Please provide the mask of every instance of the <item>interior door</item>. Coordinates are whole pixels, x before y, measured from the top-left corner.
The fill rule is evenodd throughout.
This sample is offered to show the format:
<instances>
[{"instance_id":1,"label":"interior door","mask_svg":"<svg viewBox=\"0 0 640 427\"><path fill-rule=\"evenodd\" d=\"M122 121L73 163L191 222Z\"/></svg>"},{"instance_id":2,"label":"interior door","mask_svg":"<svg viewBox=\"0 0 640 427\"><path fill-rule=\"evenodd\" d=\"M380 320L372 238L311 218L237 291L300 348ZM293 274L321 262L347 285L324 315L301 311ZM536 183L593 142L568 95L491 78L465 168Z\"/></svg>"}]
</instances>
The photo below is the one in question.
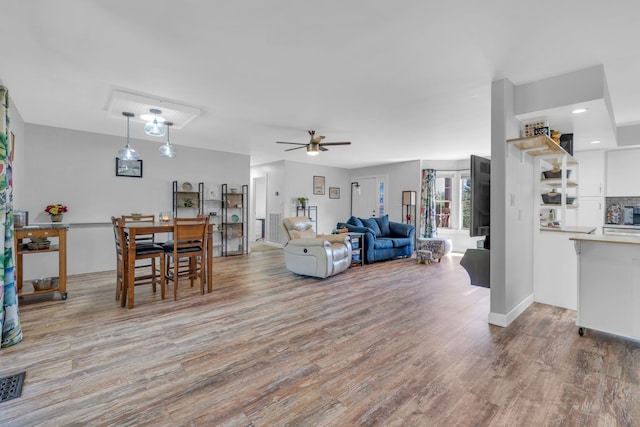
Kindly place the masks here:
<instances>
[{"instance_id":1,"label":"interior door","mask_svg":"<svg viewBox=\"0 0 640 427\"><path fill-rule=\"evenodd\" d=\"M352 198L352 215L357 217L366 218L378 216L379 196L379 188L377 178L374 177L370 178L359 178L351 184ZM355 185L356 181L359 185Z\"/></svg>"}]
</instances>

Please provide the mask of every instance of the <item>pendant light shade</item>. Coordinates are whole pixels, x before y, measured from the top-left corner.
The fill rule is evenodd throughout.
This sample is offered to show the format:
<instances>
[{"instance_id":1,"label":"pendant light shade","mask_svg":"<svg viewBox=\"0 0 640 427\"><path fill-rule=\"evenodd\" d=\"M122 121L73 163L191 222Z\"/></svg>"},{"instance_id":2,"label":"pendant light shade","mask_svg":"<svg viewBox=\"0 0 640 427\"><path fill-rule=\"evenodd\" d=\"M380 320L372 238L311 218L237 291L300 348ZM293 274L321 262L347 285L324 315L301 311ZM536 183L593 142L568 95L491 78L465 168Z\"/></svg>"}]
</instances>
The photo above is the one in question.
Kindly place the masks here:
<instances>
[{"instance_id":1,"label":"pendant light shade","mask_svg":"<svg viewBox=\"0 0 640 427\"><path fill-rule=\"evenodd\" d=\"M134 114L129 112L124 112L121 114L127 118L127 141L125 147L119 150L117 154L117 158L121 160L139 160L139 155L130 145L129 140L130 118L134 116Z\"/></svg>"},{"instance_id":2,"label":"pendant light shade","mask_svg":"<svg viewBox=\"0 0 640 427\"><path fill-rule=\"evenodd\" d=\"M159 147L159 151L162 157L174 158L176 154L174 146L170 144L170 133L169 129L172 124L174 123L170 122L167 122L163 124L166 126L167 140L166 144L163 145Z\"/></svg>"},{"instance_id":3,"label":"pendant light shade","mask_svg":"<svg viewBox=\"0 0 640 427\"><path fill-rule=\"evenodd\" d=\"M146 134L159 137L164 136L166 131L166 127L164 123L165 119L157 115L161 114L161 110L155 109L150 109L150 113L154 116L148 115L144 115L140 117L144 120L148 120L144 127L144 130Z\"/></svg>"}]
</instances>

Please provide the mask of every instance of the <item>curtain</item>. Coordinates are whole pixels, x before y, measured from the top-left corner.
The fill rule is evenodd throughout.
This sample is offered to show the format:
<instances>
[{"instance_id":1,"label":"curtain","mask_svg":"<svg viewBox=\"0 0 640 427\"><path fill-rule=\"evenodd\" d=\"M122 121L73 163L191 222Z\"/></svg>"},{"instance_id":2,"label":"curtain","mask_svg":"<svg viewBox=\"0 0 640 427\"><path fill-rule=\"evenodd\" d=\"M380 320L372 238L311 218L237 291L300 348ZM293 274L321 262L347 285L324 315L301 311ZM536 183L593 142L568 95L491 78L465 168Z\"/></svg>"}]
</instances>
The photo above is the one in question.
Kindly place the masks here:
<instances>
[{"instance_id":1,"label":"curtain","mask_svg":"<svg viewBox=\"0 0 640 427\"><path fill-rule=\"evenodd\" d=\"M11 161L13 148L9 130L10 121L8 112L9 106L9 95L6 87L0 85L0 228L4 237L4 253L2 265L0 265L0 313L1 347L7 347L19 343L22 339L22 332L19 317L17 293L13 257L14 240L13 235L13 197Z\"/></svg>"},{"instance_id":2,"label":"curtain","mask_svg":"<svg viewBox=\"0 0 640 427\"><path fill-rule=\"evenodd\" d=\"M436 190L436 170L432 169L423 169L422 174L421 203L420 214L422 219L420 227L420 236L423 238L437 237L436 214L436 206L435 202Z\"/></svg>"}]
</instances>

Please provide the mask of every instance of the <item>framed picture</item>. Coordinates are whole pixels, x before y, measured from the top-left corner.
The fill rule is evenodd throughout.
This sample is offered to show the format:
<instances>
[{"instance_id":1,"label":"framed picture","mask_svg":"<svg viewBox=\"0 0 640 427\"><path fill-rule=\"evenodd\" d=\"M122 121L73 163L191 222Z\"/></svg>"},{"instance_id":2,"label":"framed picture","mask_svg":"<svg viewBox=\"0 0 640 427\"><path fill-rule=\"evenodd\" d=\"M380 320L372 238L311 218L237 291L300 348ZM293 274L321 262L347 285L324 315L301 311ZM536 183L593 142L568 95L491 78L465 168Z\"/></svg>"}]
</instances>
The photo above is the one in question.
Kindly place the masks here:
<instances>
[{"instance_id":1,"label":"framed picture","mask_svg":"<svg viewBox=\"0 0 640 427\"><path fill-rule=\"evenodd\" d=\"M324 195L325 193L325 177L323 176L314 176L313 179L313 194L316 195Z\"/></svg>"},{"instance_id":2,"label":"framed picture","mask_svg":"<svg viewBox=\"0 0 640 427\"><path fill-rule=\"evenodd\" d=\"M116 176L142 178L143 174L143 165L142 160L123 160L116 158Z\"/></svg>"},{"instance_id":3,"label":"framed picture","mask_svg":"<svg viewBox=\"0 0 640 427\"><path fill-rule=\"evenodd\" d=\"M336 187L329 187L329 198L332 199L339 199L340 197L340 188Z\"/></svg>"}]
</instances>

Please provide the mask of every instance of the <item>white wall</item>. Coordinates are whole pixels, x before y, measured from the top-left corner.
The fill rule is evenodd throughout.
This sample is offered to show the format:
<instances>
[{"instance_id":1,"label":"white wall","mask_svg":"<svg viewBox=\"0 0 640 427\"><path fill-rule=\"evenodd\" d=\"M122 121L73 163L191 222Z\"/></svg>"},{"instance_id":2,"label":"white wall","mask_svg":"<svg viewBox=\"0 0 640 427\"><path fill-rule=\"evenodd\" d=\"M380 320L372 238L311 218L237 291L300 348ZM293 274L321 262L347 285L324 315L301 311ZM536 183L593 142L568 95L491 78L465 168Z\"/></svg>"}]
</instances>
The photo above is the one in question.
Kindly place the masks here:
<instances>
[{"instance_id":1,"label":"white wall","mask_svg":"<svg viewBox=\"0 0 640 427\"><path fill-rule=\"evenodd\" d=\"M387 180L386 185L386 193L385 208L390 220L396 222L402 222L402 191L415 191L419 202L421 183L421 169L419 160L413 161L381 165L364 168L360 168L349 170L350 178L380 176L386 176ZM346 192L347 203L349 203L350 191L350 180ZM349 212L350 206L347 205L347 215L344 220L349 219Z\"/></svg>"},{"instance_id":2,"label":"white wall","mask_svg":"<svg viewBox=\"0 0 640 427\"><path fill-rule=\"evenodd\" d=\"M115 177L115 155L125 142L125 138L36 125L26 125L24 151L28 161L21 165L24 171L23 186L17 188L21 208L30 212L30 223L49 222L49 216L43 211L47 204L62 203L70 208L63 221L72 225L68 235L68 274L115 270L114 243L110 217L135 212L157 215L161 211L172 210L172 181L212 184L249 184L250 156L180 146L176 146L178 156L173 159L161 157L157 150L162 141L132 140L131 144L140 154L143 164L143 178ZM25 279L52 274L48 269L55 259L49 260L43 255L25 257Z\"/></svg>"}]
</instances>

